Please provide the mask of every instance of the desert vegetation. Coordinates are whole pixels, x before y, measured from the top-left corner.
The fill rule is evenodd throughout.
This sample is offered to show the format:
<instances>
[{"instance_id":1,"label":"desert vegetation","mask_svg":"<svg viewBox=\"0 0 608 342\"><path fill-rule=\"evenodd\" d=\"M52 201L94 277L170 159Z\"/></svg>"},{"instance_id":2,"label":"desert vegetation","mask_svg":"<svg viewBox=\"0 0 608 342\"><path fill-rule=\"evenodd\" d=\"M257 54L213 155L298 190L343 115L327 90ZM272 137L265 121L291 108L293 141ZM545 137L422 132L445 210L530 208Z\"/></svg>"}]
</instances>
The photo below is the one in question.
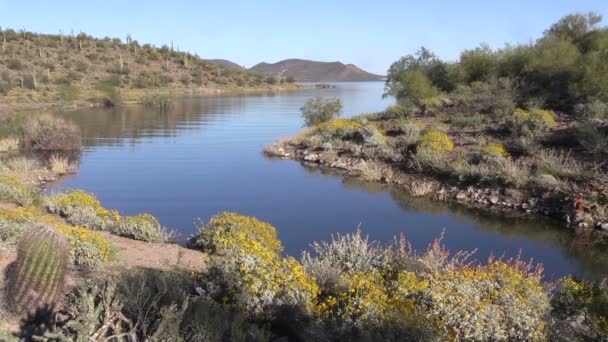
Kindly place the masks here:
<instances>
[{"instance_id":1,"label":"desert vegetation","mask_svg":"<svg viewBox=\"0 0 608 342\"><path fill-rule=\"evenodd\" d=\"M20 308L37 309L35 317L24 313L21 334L11 338L18 340L18 336L43 340L113 339L128 341L150 339L185 341L271 341L276 339L329 341L348 340L413 340L420 341L463 340L472 341L517 340L536 341L598 340L607 337L608 289L605 282L586 282L569 277L545 283L541 265L519 259L491 258L484 262L477 261L474 251L450 253L442 244L440 237L424 251L416 252L402 235L387 243L371 241L360 232L334 236L330 242L317 242L298 259L281 255L282 245L273 226L255 218L227 212L219 214L200 226L199 231L190 241L191 248L203 250L210 258L208 267L197 272L187 272L177 267L171 270L143 269L118 272L105 276L88 276L75 285L68 286L64 280L67 273L75 272L67 257L73 247L53 224L34 225L21 235L17 255L17 269L25 267L28 271L8 273L8 288L20 294L3 300L26 301L32 305L12 305L16 310ZM34 329L42 317L46 320L43 329ZM26 263L41 263L40 267L27 267ZM41 217L49 214L40 213L31 215Z\"/></svg>"},{"instance_id":2,"label":"desert vegetation","mask_svg":"<svg viewBox=\"0 0 608 342\"><path fill-rule=\"evenodd\" d=\"M568 15L553 25L536 42L493 50L484 44L473 50L464 50L458 63L443 62L426 48L421 48L416 54L403 57L391 65L385 85L385 95L395 97L398 102L380 113L312 122L304 115L305 123L315 123L293 139L285 139L267 149L268 154L299 159L309 163L342 169L370 180L397 183L410 190L426 183L425 192L441 200L450 199L480 207L538 213L554 217L579 230L595 230L605 236L608 229L608 176L605 161L608 145L607 97L608 87L598 75L606 75L602 61L608 55L608 29L598 26L602 18L593 13Z\"/></svg>"},{"instance_id":3,"label":"desert vegetation","mask_svg":"<svg viewBox=\"0 0 608 342\"><path fill-rule=\"evenodd\" d=\"M203 60L195 54L180 50L172 44L159 47L139 42L128 34L125 39L105 37L95 38L83 32L77 33L40 34L22 30L17 31L10 28L0 29L1 48L0 53L0 98L5 105L12 106L68 105L82 103L94 103L111 107L120 105L124 101L141 101L144 96L161 92L168 95L173 91L193 89L267 88L279 83L264 76L245 70L229 68Z\"/></svg>"}]
</instances>

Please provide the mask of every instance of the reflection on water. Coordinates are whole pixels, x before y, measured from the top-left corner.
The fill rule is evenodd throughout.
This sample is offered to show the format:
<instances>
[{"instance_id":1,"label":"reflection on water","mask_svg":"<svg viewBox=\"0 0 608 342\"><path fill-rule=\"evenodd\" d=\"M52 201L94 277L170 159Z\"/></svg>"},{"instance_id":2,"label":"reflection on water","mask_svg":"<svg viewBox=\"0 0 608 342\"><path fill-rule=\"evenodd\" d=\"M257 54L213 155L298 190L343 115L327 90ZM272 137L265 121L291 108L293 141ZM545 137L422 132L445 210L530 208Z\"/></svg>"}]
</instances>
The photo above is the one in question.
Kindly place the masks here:
<instances>
[{"instance_id":1,"label":"reflection on water","mask_svg":"<svg viewBox=\"0 0 608 342\"><path fill-rule=\"evenodd\" d=\"M96 193L106 206L116 208L124 214L149 212L157 216L164 225L176 228L184 239L195 231L193 222L200 218L204 220L221 211L234 211L258 217L275 225L289 255L297 255L314 240L327 240L335 232L351 232L359 226L373 239L387 241L397 234L404 233L417 249L423 249L445 230L445 244L452 250L477 248L480 259L492 255L521 256L543 262L548 275L557 276L569 273L590 276L608 273L608 251L599 247L579 246L570 233L558 229L540 218L525 220L492 216L477 211L427 200L413 199L394 187L346 179L331 172L303 167L298 162L268 159L261 154L262 147L282 136L295 134L302 125L299 109L308 98L319 94L343 99L345 116L381 110L392 102L381 98L382 83L341 83L334 89L311 89L293 93L253 96L198 98L187 98L177 101L170 112L164 113L135 106L112 111L97 109L63 114L76 122L83 130L85 148L82 154L80 172L50 186L49 192L72 188L81 188Z\"/></svg>"}]
</instances>

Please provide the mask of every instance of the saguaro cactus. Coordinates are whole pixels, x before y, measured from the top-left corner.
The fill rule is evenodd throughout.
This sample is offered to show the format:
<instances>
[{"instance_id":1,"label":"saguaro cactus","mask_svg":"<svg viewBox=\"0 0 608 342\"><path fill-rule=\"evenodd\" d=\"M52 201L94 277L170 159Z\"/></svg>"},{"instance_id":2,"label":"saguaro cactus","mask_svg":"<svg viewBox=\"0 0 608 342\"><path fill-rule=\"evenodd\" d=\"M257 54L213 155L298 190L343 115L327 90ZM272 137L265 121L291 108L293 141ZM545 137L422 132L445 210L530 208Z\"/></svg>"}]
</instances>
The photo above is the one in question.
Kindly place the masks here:
<instances>
[{"instance_id":1,"label":"saguaro cactus","mask_svg":"<svg viewBox=\"0 0 608 342\"><path fill-rule=\"evenodd\" d=\"M14 269L9 274L9 302L13 311L20 313L33 312L39 309L51 310L63 289L68 265L68 245L66 239L52 227L47 225L40 225L33 228L24 235L19 243L17 259Z\"/></svg>"}]
</instances>

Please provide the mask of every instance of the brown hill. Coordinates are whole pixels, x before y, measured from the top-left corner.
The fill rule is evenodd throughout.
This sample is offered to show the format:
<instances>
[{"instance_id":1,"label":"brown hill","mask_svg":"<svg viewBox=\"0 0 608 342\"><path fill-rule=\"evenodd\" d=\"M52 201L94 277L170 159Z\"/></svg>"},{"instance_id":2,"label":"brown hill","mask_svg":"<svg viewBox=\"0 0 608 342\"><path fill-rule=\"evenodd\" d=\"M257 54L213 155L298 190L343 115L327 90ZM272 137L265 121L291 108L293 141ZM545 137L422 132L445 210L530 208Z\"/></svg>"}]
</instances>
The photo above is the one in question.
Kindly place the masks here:
<instances>
[{"instance_id":1,"label":"brown hill","mask_svg":"<svg viewBox=\"0 0 608 342\"><path fill-rule=\"evenodd\" d=\"M367 81L379 81L383 80L383 76L370 73L363 70L352 64L344 64L340 62L321 62L308 60L294 59L288 59L272 64L261 62L248 70L256 72L266 75L291 78L301 82L344 82Z\"/></svg>"},{"instance_id":2,"label":"brown hill","mask_svg":"<svg viewBox=\"0 0 608 342\"><path fill-rule=\"evenodd\" d=\"M159 47L148 44L142 44L128 36L124 41L118 38L96 38L83 33L77 35L53 34L39 34L22 30L0 29L0 104L30 102L41 103L63 101L72 101L76 99L102 99L129 92L143 92L186 88L192 89L256 88L271 87L265 77L241 68L226 67L225 63L207 61L194 54L177 50L167 45Z\"/></svg>"}]
</instances>

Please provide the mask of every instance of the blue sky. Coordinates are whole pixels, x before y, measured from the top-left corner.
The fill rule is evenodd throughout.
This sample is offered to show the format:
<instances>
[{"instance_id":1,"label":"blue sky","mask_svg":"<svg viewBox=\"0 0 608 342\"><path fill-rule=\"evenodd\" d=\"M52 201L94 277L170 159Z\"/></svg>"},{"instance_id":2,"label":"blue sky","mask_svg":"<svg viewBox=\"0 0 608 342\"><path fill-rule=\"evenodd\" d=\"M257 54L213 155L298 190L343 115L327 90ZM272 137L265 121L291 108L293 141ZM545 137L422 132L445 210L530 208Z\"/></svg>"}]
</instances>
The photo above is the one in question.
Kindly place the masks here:
<instances>
[{"instance_id":1,"label":"blue sky","mask_svg":"<svg viewBox=\"0 0 608 342\"><path fill-rule=\"evenodd\" d=\"M194 1L119 1L115 0L69 1L14 1L0 0L0 26L46 33L81 31L97 36L125 37L128 32L141 43L168 44L172 41L183 50L195 52L205 58L224 58L249 67L261 61L274 62L287 58L301 58L352 63L373 72L384 74L391 62L423 45L447 60L456 60L462 48L475 48L480 42L487 42L493 47L500 47L507 43L527 42L539 36L549 25L568 13L594 11L608 17L608 1L604 0L514 0L497 2L476 0L446 1L373 0L363 1L322 0Z\"/></svg>"}]
</instances>

